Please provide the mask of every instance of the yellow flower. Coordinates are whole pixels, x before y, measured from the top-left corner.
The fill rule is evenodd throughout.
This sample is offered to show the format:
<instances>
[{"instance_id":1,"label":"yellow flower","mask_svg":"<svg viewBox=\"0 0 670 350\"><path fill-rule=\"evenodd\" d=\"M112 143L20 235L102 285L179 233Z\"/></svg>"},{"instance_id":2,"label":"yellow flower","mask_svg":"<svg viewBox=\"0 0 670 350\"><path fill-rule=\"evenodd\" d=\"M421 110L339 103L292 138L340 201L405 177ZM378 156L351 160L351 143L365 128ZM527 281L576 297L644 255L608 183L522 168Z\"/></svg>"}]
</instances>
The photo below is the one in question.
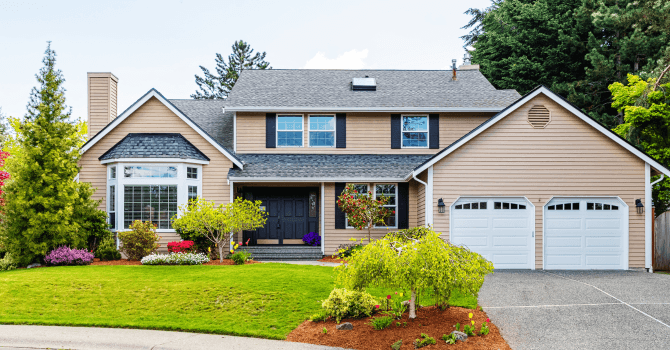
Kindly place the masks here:
<instances>
[{"instance_id":1,"label":"yellow flower","mask_svg":"<svg viewBox=\"0 0 670 350\"><path fill-rule=\"evenodd\" d=\"M472 325L476 324L475 323L474 319L472 322L471 320Z\"/></svg>"},{"instance_id":2,"label":"yellow flower","mask_svg":"<svg viewBox=\"0 0 670 350\"><path fill-rule=\"evenodd\" d=\"M402 291L400 294L399 292L399 296L402 297L403 295Z\"/></svg>"},{"instance_id":3,"label":"yellow flower","mask_svg":"<svg viewBox=\"0 0 670 350\"><path fill-rule=\"evenodd\" d=\"M211 247L208 247L208 250L211 254Z\"/></svg>"},{"instance_id":4,"label":"yellow flower","mask_svg":"<svg viewBox=\"0 0 670 350\"><path fill-rule=\"evenodd\" d=\"M469 318L473 318L473 314L471 313L469 313Z\"/></svg>"},{"instance_id":5,"label":"yellow flower","mask_svg":"<svg viewBox=\"0 0 670 350\"><path fill-rule=\"evenodd\" d=\"M239 245L237 244L235 244L234 249L238 249Z\"/></svg>"},{"instance_id":6,"label":"yellow flower","mask_svg":"<svg viewBox=\"0 0 670 350\"><path fill-rule=\"evenodd\" d=\"M230 253L233 254L234 254L234 250L230 250Z\"/></svg>"}]
</instances>

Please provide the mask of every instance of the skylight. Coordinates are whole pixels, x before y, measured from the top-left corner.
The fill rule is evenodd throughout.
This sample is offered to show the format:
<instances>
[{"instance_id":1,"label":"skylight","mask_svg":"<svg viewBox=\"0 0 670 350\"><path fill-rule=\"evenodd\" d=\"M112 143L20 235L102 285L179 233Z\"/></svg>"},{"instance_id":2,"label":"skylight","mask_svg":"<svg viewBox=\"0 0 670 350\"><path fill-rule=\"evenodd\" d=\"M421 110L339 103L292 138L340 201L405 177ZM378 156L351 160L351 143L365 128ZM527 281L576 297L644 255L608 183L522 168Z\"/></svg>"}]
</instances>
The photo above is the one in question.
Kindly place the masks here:
<instances>
[{"instance_id":1,"label":"skylight","mask_svg":"<svg viewBox=\"0 0 670 350\"><path fill-rule=\"evenodd\" d=\"M352 85L352 89L355 91L376 91L376 82L375 78L370 78L367 76L364 78L353 78Z\"/></svg>"}]
</instances>

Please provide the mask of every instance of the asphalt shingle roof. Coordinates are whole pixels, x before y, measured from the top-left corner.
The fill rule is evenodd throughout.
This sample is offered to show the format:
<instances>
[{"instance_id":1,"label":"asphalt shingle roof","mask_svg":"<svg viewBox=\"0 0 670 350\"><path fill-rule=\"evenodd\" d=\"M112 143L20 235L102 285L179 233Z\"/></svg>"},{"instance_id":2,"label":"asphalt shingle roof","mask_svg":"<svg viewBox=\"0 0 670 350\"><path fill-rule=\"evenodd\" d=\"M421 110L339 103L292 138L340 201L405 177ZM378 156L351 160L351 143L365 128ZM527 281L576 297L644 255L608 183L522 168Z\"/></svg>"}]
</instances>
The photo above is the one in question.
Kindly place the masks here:
<instances>
[{"instance_id":1,"label":"asphalt shingle roof","mask_svg":"<svg viewBox=\"0 0 670 350\"><path fill-rule=\"evenodd\" d=\"M277 178L332 179L395 179L402 180L416 167L433 155L426 155L385 154L381 155L363 154L240 154L236 155L245 163L244 169L231 169L228 174L229 179Z\"/></svg>"},{"instance_id":2,"label":"asphalt shingle roof","mask_svg":"<svg viewBox=\"0 0 670 350\"><path fill-rule=\"evenodd\" d=\"M183 113L192 120L225 148L232 152L233 148L233 112L223 113L223 109L225 100L217 99L170 99L169 101Z\"/></svg>"},{"instance_id":3,"label":"asphalt shingle roof","mask_svg":"<svg viewBox=\"0 0 670 350\"><path fill-rule=\"evenodd\" d=\"M169 158L192 159L209 161L209 158L205 155L180 134L174 133L130 133L100 157L99 160L104 160L126 158Z\"/></svg>"},{"instance_id":4,"label":"asphalt shingle roof","mask_svg":"<svg viewBox=\"0 0 670 350\"><path fill-rule=\"evenodd\" d=\"M303 69L291 70L273 69L271 70L246 70L242 72L226 102L226 107L346 107L353 108L394 107L479 108L504 108L521 96L514 90L498 90L477 70L457 70L457 80L452 82L452 70L315 70ZM377 91L353 91L350 86L353 78L367 76L376 79Z\"/></svg>"}]
</instances>

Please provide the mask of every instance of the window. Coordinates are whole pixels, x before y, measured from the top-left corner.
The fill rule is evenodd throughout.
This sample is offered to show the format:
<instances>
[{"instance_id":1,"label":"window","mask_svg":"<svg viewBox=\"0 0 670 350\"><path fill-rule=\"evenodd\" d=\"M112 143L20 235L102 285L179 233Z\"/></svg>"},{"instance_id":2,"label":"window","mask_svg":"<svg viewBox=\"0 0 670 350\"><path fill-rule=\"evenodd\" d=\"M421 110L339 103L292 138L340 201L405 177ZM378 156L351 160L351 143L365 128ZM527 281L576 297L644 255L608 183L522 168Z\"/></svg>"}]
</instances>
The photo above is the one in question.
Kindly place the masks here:
<instances>
[{"instance_id":1,"label":"window","mask_svg":"<svg viewBox=\"0 0 670 350\"><path fill-rule=\"evenodd\" d=\"M124 166L124 178L172 178L177 177L177 167L173 166Z\"/></svg>"},{"instance_id":2,"label":"window","mask_svg":"<svg viewBox=\"0 0 670 350\"><path fill-rule=\"evenodd\" d=\"M504 202L494 202L494 209L499 210L499 209L508 210L524 210L526 209L526 205L514 203Z\"/></svg>"},{"instance_id":3,"label":"window","mask_svg":"<svg viewBox=\"0 0 670 350\"><path fill-rule=\"evenodd\" d=\"M602 203L597 203L587 202L586 210L617 210L619 209L617 205L613 205Z\"/></svg>"},{"instance_id":4,"label":"window","mask_svg":"<svg viewBox=\"0 0 670 350\"><path fill-rule=\"evenodd\" d=\"M396 227L397 209L397 203L396 196L397 198L396 188L396 184L376 184L375 187L375 198L382 195L389 198L388 203L383 206L392 210L392 214L385 220L385 225L374 226L377 227Z\"/></svg>"},{"instance_id":5,"label":"window","mask_svg":"<svg viewBox=\"0 0 670 350\"><path fill-rule=\"evenodd\" d=\"M486 210L487 208L487 202L475 202L471 203L467 203L456 205L454 209L461 210L461 209L470 210Z\"/></svg>"},{"instance_id":6,"label":"window","mask_svg":"<svg viewBox=\"0 0 670 350\"><path fill-rule=\"evenodd\" d=\"M315 115L309 117L309 147L334 147L335 143L335 117L327 115Z\"/></svg>"},{"instance_id":7,"label":"window","mask_svg":"<svg viewBox=\"0 0 670 350\"><path fill-rule=\"evenodd\" d=\"M402 121L402 147L428 147L428 116L403 116Z\"/></svg>"},{"instance_id":8,"label":"window","mask_svg":"<svg viewBox=\"0 0 670 350\"><path fill-rule=\"evenodd\" d=\"M188 167L187 168L187 178L190 179L197 179L198 177L198 168Z\"/></svg>"},{"instance_id":9,"label":"window","mask_svg":"<svg viewBox=\"0 0 670 350\"><path fill-rule=\"evenodd\" d=\"M110 229L115 230L116 228L115 204L116 202L115 196L116 196L115 190L115 186L113 185L109 187L109 193L108 197L109 201L108 205L109 207L108 213L109 217L109 221Z\"/></svg>"},{"instance_id":10,"label":"window","mask_svg":"<svg viewBox=\"0 0 670 350\"><path fill-rule=\"evenodd\" d=\"M196 199L198 195L197 186L188 186L188 199L189 201L194 200Z\"/></svg>"},{"instance_id":11,"label":"window","mask_svg":"<svg viewBox=\"0 0 670 350\"><path fill-rule=\"evenodd\" d=\"M172 229L171 223L171 219L177 212L177 185L148 185L130 186L126 185L124 188L124 228L128 229L134 220L151 221L160 229Z\"/></svg>"},{"instance_id":12,"label":"window","mask_svg":"<svg viewBox=\"0 0 670 350\"><path fill-rule=\"evenodd\" d=\"M286 115L277 117L277 146L282 147L303 147L303 117L299 115Z\"/></svg>"},{"instance_id":13,"label":"window","mask_svg":"<svg viewBox=\"0 0 670 350\"><path fill-rule=\"evenodd\" d=\"M116 179L116 166L112 166L111 168L110 166L110 173L109 178L112 179Z\"/></svg>"},{"instance_id":14,"label":"window","mask_svg":"<svg viewBox=\"0 0 670 350\"><path fill-rule=\"evenodd\" d=\"M553 205L548 206L548 210L579 210L580 205L578 201L574 203L568 203Z\"/></svg>"}]
</instances>

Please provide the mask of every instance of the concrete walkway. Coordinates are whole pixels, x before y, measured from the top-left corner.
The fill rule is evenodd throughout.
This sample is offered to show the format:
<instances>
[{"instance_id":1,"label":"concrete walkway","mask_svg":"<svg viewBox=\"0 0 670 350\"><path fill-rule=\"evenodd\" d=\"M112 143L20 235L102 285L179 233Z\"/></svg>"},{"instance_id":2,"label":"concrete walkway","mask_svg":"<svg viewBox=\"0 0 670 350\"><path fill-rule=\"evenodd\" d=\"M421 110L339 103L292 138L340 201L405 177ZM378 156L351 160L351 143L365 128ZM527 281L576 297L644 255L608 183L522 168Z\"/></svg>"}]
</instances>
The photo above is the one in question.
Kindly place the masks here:
<instances>
[{"instance_id":1,"label":"concrete walkway","mask_svg":"<svg viewBox=\"0 0 670 350\"><path fill-rule=\"evenodd\" d=\"M487 276L479 295L479 303L513 349L620 349L624 350L641 349L670 349L670 276L637 271L512 271L496 270L494 274Z\"/></svg>"},{"instance_id":2,"label":"concrete walkway","mask_svg":"<svg viewBox=\"0 0 670 350\"><path fill-rule=\"evenodd\" d=\"M0 325L0 350L49 349L104 350L205 350L220 349L233 350L237 349L260 350L334 350L338 348L275 340L217 335L176 332L147 330L106 328L72 327L10 325Z\"/></svg>"}]
</instances>

